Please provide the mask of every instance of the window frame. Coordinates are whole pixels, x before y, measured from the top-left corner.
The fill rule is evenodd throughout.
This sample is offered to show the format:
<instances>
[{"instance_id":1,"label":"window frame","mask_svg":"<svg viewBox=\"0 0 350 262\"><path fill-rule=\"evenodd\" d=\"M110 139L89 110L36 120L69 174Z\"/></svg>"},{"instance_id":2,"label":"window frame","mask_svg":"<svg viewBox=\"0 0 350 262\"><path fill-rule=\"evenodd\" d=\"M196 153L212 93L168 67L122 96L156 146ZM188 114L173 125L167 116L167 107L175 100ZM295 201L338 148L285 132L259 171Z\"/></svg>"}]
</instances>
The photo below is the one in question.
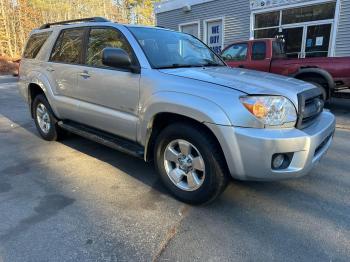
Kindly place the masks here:
<instances>
[{"instance_id":1,"label":"window frame","mask_svg":"<svg viewBox=\"0 0 350 262\"><path fill-rule=\"evenodd\" d=\"M71 63L60 61L54 61L52 60L53 52L55 48L57 43L62 35L63 38L64 36L64 32L66 31L81 30L83 31L82 38L82 44L84 49L85 41L86 27L71 27L69 28L61 29L52 47L48 61L48 62L61 64L74 65L84 65L82 64L83 58L83 48L82 51L80 53L79 62L77 63ZM62 43L60 43L59 49L61 49L61 47Z\"/></svg>"}]
</instances>

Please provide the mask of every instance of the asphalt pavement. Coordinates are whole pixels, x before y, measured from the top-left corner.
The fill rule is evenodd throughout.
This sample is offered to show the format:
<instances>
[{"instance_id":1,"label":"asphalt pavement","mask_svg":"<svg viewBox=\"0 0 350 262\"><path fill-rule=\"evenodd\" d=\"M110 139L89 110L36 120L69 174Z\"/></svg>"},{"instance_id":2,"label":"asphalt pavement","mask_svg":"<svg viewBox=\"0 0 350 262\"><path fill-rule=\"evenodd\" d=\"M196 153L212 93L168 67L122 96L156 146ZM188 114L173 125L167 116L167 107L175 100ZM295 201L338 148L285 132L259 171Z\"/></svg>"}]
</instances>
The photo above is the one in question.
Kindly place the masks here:
<instances>
[{"instance_id":1,"label":"asphalt pavement","mask_svg":"<svg viewBox=\"0 0 350 262\"><path fill-rule=\"evenodd\" d=\"M350 101L337 101L329 107L339 116L333 145L321 162L309 175L299 179L277 182L245 182L233 181L221 197L210 205L195 207L186 205L173 199L160 183L152 165L76 136L70 136L59 142L47 142L40 138L30 117L27 107L19 95L14 82L9 83L0 77L0 262L33 261L243 261L350 261Z\"/></svg>"}]
</instances>

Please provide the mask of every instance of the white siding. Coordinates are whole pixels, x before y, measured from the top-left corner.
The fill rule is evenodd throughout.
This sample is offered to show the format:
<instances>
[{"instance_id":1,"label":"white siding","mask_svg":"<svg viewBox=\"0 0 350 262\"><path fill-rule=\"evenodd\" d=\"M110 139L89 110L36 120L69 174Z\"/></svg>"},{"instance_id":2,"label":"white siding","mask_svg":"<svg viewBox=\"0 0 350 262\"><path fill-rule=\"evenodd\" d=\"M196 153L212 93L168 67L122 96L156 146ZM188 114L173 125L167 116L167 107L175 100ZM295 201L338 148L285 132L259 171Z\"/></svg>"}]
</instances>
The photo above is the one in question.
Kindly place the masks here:
<instances>
[{"instance_id":1,"label":"white siding","mask_svg":"<svg viewBox=\"0 0 350 262\"><path fill-rule=\"evenodd\" d=\"M231 43L238 40L244 40L249 39L250 31L250 6L248 0L217 0L201 4L193 5L191 12L185 12L181 9L178 9L166 12L156 14L157 20L157 25L175 30L178 30L178 24L200 20L200 36L203 41L203 33L204 27L203 20L219 17L224 17L224 47Z\"/></svg>"},{"instance_id":2,"label":"white siding","mask_svg":"<svg viewBox=\"0 0 350 262\"><path fill-rule=\"evenodd\" d=\"M350 56L350 0L342 0L341 2L338 29L336 39L335 56Z\"/></svg>"},{"instance_id":3,"label":"white siding","mask_svg":"<svg viewBox=\"0 0 350 262\"><path fill-rule=\"evenodd\" d=\"M156 14L157 21L157 25L176 30L178 30L178 25L184 23L195 21L200 21L200 37L203 41L203 31L204 27L203 20L219 17L224 17L224 47L235 41L250 39L250 0L217 0L209 2L193 5L190 12L184 12L182 8ZM350 56L350 0L340 0L341 2L338 26L335 42L335 56ZM309 2L309 0L297 0L294 2L298 3Z\"/></svg>"}]
</instances>

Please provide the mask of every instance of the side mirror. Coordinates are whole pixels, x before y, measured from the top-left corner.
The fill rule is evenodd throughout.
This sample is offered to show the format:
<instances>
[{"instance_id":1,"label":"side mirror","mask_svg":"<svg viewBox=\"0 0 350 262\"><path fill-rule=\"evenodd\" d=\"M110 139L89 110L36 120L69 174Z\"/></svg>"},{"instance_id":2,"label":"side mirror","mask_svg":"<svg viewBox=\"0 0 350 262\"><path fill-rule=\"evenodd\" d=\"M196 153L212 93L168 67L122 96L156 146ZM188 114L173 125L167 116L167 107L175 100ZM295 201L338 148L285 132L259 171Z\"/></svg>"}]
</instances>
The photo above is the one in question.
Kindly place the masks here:
<instances>
[{"instance_id":1,"label":"side mirror","mask_svg":"<svg viewBox=\"0 0 350 262\"><path fill-rule=\"evenodd\" d=\"M104 48L102 54L102 63L107 66L118 68L131 69L129 70L135 73L139 73L140 69L132 64L131 58L130 57L123 49L117 48Z\"/></svg>"}]
</instances>

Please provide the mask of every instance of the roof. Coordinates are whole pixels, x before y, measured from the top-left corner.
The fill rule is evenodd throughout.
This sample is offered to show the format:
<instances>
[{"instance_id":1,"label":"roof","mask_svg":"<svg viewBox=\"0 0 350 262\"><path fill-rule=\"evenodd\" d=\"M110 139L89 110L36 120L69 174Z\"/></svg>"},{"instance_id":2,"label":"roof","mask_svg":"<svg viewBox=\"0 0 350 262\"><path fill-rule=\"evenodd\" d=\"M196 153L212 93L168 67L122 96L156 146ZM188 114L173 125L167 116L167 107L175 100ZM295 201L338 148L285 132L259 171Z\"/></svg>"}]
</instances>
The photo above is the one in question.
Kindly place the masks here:
<instances>
[{"instance_id":1,"label":"roof","mask_svg":"<svg viewBox=\"0 0 350 262\"><path fill-rule=\"evenodd\" d=\"M179 9L186 7L188 9L187 10L192 7L191 6L208 2L213 1L215 0L164 0L156 4L154 10L156 14L157 14L174 10Z\"/></svg>"}]
</instances>

